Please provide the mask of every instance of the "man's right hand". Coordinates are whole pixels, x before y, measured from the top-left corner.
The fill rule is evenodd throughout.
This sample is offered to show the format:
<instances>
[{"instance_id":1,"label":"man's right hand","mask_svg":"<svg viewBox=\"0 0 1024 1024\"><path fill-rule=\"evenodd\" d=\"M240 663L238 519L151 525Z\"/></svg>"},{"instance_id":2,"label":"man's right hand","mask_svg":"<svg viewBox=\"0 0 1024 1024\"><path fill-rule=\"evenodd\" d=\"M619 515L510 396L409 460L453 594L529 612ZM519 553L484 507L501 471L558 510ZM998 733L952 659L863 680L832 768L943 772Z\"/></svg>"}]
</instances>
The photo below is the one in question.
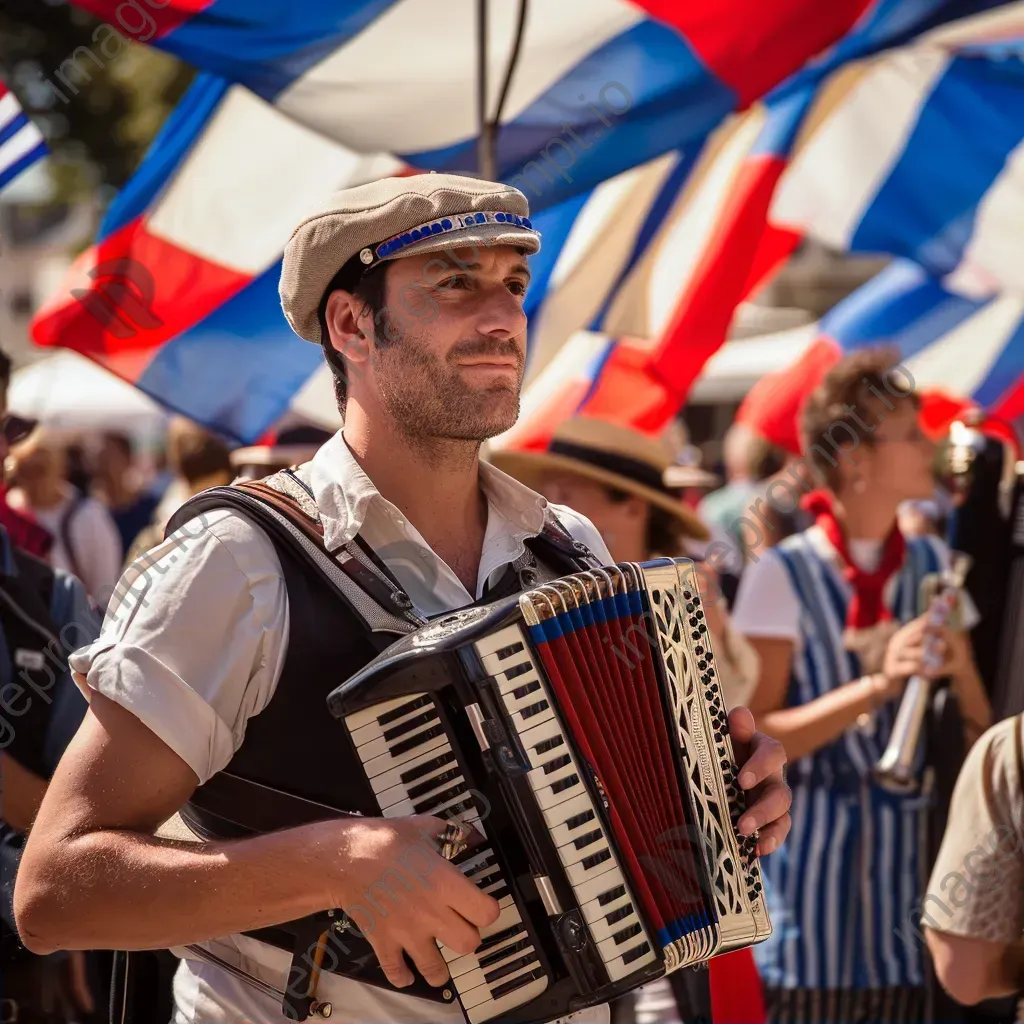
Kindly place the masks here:
<instances>
[{"instance_id":1,"label":"man's right hand","mask_svg":"<svg viewBox=\"0 0 1024 1024\"><path fill-rule=\"evenodd\" d=\"M408 986L415 980L402 954L407 954L428 983L439 987L448 980L449 970L437 947L438 942L460 954L472 953L480 943L480 929L493 923L500 913L497 901L480 890L454 866L439 855L436 838L447 826L443 819L425 816L390 819L366 818L324 823L338 838L340 877L331 894L372 946L389 981L398 988Z\"/></svg>"}]
</instances>

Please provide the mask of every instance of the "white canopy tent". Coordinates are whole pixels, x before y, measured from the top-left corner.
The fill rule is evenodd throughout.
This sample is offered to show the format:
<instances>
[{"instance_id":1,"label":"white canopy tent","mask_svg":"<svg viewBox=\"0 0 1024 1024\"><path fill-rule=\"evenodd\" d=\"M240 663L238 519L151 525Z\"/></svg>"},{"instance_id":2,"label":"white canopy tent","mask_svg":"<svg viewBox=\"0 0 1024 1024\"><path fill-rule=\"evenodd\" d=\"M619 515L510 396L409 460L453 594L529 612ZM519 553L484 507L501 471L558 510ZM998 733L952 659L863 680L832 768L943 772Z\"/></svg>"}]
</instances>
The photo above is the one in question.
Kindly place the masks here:
<instances>
[{"instance_id":1,"label":"white canopy tent","mask_svg":"<svg viewBox=\"0 0 1024 1024\"><path fill-rule=\"evenodd\" d=\"M39 420L44 426L56 430L117 430L141 438L157 435L166 423L167 414L160 406L142 392L90 360L71 351L61 350L55 354L14 372L9 391L8 404L10 411Z\"/></svg>"}]
</instances>

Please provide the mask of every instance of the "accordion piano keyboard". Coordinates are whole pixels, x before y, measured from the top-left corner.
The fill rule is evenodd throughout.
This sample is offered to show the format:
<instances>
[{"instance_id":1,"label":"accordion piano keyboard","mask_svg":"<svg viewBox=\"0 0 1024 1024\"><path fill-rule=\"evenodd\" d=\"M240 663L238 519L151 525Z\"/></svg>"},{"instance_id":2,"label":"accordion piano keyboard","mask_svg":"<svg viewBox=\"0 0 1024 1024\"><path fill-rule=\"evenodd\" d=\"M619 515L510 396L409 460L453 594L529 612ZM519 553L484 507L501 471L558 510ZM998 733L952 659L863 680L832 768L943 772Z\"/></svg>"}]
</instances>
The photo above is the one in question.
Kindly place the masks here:
<instances>
[{"instance_id":1,"label":"accordion piano keyboard","mask_svg":"<svg viewBox=\"0 0 1024 1024\"><path fill-rule=\"evenodd\" d=\"M529 782L605 968L612 981L619 981L656 959L622 872L578 766L551 704L546 687L519 625L512 625L475 644L485 671L501 693L509 718L522 743L530 763Z\"/></svg>"},{"instance_id":2,"label":"accordion piano keyboard","mask_svg":"<svg viewBox=\"0 0 1024 1024\"><path fill-rule=\"evenodd\" d=\"M453 815L485 832L432 697L420 693L385 702L346 718L347 726L384 817L430 814L446 817ZM465 876L499 901L500 915L495 924L481 930L481 945L470 955L461 955L445 947L440 947L465 1013L471 1024L480 1024L535 999L549 983L491 846L478 846L458 857L455 863Z\"/></svg>"}]
</instances>

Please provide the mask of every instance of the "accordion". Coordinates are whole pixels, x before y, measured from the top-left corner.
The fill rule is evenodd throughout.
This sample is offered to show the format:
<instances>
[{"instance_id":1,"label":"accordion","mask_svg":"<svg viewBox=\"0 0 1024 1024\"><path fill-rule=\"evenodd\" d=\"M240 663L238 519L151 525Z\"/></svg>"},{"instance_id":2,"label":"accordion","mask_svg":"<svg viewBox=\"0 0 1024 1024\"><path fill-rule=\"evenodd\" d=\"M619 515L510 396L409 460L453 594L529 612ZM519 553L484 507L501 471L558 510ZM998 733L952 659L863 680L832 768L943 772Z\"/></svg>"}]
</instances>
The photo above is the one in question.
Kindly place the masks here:
<instances>
[{"instance_id":1,"label":"accordion","mask_svg":"<svg viewBox=\"0 0 1024 1024\"><path fill-rule=\"evenodd\" d=\"M441 948L452 978L442 997L460 1005L467 1021L544 1022L605 1001L680 968L764 939L771 933L753 839L739 836L735 824L745 809L702 604L691 561L664 559L572 574L500 602L447 615L404 637L329 695L329 708L344 724L384 817L432 814L473 824L485 839L453 860L467 877L499 901L500 915L471 956Z\"/></svg>"}]
</instances>

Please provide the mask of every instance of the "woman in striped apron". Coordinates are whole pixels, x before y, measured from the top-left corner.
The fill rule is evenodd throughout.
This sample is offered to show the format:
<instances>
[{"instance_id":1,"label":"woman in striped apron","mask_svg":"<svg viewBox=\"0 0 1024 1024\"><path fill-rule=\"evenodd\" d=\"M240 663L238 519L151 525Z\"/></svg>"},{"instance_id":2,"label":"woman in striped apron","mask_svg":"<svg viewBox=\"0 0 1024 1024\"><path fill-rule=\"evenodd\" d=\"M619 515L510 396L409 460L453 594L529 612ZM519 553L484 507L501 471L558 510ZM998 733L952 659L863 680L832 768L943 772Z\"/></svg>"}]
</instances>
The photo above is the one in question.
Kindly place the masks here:
<instances>
[{"instance_id":1,"label":"woman in striped apron","mask_svg":"<svg viewBox=\"0 0 1024 1024\"><path fill-rule=\"evenodd\" d=\"M797 464L790 497L776 483L768 501L795 503L807 488L800 466L823 486L802 501L817 518L814 525L765 553L744 572L735 610L735 624L757 648L763 667L751 706L765 730L783 742L789 755L793 826L787 846L762 861L775 933L757 952L770 1020L813 1024L928 1020L923 947L907 924L927 881L926 823L930 798L927 782L912 796L896 796L877 786L872 771L888 740L900 694L911 674L950 676L972 742L988 725L991 712L964 633L947 627L931 640L944 662L929 674L924 661L926 622L917 605L922 578L946 567L949 551L935 538L903 539L895 523L900 502L933 494L932 447L918 427L918 398L889 350L868 350L843 359L808 399L801 419L807 457Z\"/></svg>"}]
</instances>

